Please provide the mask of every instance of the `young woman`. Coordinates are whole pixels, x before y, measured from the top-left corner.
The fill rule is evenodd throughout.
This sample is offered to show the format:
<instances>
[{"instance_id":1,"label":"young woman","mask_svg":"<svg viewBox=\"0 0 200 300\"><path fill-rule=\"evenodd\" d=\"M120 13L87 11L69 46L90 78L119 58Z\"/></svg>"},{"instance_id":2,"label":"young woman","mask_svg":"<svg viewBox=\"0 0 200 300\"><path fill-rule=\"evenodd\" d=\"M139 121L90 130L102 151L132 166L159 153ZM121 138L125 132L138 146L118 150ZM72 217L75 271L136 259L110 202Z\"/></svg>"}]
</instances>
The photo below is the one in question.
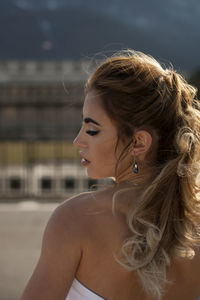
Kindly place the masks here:
<instances>
[{"instance_id":1,"label":"young woman","mask_svg":"<svg viewBox=\"0 0 200 300\"><path fill-rule=\"evenodd\" d=\"M197 300L200 295L200 185L198 180L200 156L200 105L196 97L196 89L185 82L183 78L171 69L165 69L153 58L138 52L127 51L109 58L101 64L88 80L86 87L86 96L83 107L83 122L79 133L74 142L80 153L82 166L87 169L88 176L92 178L114 177L115 185L100 191L87 192L76 196L60 205L51 216L45 231L40 259L21 299L26 300L98 300L102 299L115 300L148 300L152 299L175 300Z\"/></svg>"}]
</instances>

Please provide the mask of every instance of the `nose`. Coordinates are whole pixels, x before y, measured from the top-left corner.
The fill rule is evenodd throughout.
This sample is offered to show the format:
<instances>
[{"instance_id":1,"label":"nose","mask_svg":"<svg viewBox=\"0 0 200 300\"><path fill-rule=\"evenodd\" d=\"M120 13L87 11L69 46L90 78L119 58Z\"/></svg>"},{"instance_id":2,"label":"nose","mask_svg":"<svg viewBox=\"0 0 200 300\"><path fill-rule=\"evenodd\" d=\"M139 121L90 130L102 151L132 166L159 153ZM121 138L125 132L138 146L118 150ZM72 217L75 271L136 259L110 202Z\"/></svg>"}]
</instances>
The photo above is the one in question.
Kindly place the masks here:
<instances>
[{"instance_id":1,"label":"nose","mask_svg":"<svg viewBox=\"0 0 200 300\"><path fill-rule=\"evenodd\" d=\"M81 148L86 148L87 146L86 141L84 141L82 136L81 135L81 131L80 131L74 140L73 143L76 147Z\"/></svg>"}]
</instances>

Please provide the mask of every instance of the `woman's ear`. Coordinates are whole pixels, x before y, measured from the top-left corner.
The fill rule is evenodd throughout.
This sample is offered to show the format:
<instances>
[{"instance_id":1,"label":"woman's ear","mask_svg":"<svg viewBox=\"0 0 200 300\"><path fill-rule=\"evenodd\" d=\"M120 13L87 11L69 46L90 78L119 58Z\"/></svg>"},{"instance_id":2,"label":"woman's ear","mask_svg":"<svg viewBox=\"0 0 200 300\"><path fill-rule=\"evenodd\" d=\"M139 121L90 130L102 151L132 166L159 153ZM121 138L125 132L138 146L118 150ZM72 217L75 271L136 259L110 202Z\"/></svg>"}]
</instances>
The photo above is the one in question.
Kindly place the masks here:
<instances>
[{"instance_id":1,"label":"woman's ear","mask_svg":"<svg viewBox=\"0 0 200 300\"><path fill-rule=\"evenodd\" d=\"M132 155L137 156L142 154L145 156L149 150L152 144L152 137L150 133L148 131L144 130L139 130L134 133L133 142L131 153Z\"/></svg>"}]
</instances>

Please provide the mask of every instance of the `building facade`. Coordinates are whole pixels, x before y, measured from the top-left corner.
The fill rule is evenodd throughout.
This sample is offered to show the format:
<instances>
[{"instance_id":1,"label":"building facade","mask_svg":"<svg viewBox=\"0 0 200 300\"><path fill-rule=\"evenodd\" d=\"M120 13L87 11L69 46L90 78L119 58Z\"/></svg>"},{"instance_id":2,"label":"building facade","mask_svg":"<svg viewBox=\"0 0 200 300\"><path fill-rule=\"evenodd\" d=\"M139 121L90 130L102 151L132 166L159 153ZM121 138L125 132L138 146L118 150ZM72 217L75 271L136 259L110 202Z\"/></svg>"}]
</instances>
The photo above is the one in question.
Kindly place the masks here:
<instances>
[{"instance_id":1,"label":"building facade","mask_svg":"<svg viewBox=\"0 0 200 300\"><path fill-rule=\"evenodd\" d=\"M84 85L93 67L92 63L81 61L76 62L70 61L41 61L37 62L31 61L8 61L0 63L0 178L0 197L1 201L10 201L23 198L52 199L61 199L76 192L80 192L88 189L94 184L99 182L87 178L84 172L79 166L79 156L73 146L72 142L79 130L81 122L81 113L84 96Z\"/></svg>"}]
</instances>

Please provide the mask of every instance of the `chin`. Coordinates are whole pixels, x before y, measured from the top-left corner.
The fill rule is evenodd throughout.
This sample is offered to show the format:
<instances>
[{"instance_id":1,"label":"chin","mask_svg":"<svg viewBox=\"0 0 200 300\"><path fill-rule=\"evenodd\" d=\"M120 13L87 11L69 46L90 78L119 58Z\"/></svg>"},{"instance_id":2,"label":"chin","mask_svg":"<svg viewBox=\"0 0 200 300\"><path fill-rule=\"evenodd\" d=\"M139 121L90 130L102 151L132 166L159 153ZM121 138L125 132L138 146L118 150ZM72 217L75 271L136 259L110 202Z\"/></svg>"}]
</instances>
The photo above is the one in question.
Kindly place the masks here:
<instances>
[{"instance_id":1,"label":"chin","mask_svg":"<svg viewBox=\"0 0 200 300\"><path fill-rule=\"evenodd\" d=\"M99 179L106 178L104 176L100 176L96 175L87 174L89 178L94 179Z\"/></svg>"},{"instance_id":2,"label":"chin","mask_svg":"<svg viewBox=\"0 0 200 300\"><path fill-rule=\"evenodd\" d=\"M102 174L94 172L87 171L87 174L89 178L94 179L101 179L106 178L111 176L104 174Z\"/></svg>"}]
</instances>

